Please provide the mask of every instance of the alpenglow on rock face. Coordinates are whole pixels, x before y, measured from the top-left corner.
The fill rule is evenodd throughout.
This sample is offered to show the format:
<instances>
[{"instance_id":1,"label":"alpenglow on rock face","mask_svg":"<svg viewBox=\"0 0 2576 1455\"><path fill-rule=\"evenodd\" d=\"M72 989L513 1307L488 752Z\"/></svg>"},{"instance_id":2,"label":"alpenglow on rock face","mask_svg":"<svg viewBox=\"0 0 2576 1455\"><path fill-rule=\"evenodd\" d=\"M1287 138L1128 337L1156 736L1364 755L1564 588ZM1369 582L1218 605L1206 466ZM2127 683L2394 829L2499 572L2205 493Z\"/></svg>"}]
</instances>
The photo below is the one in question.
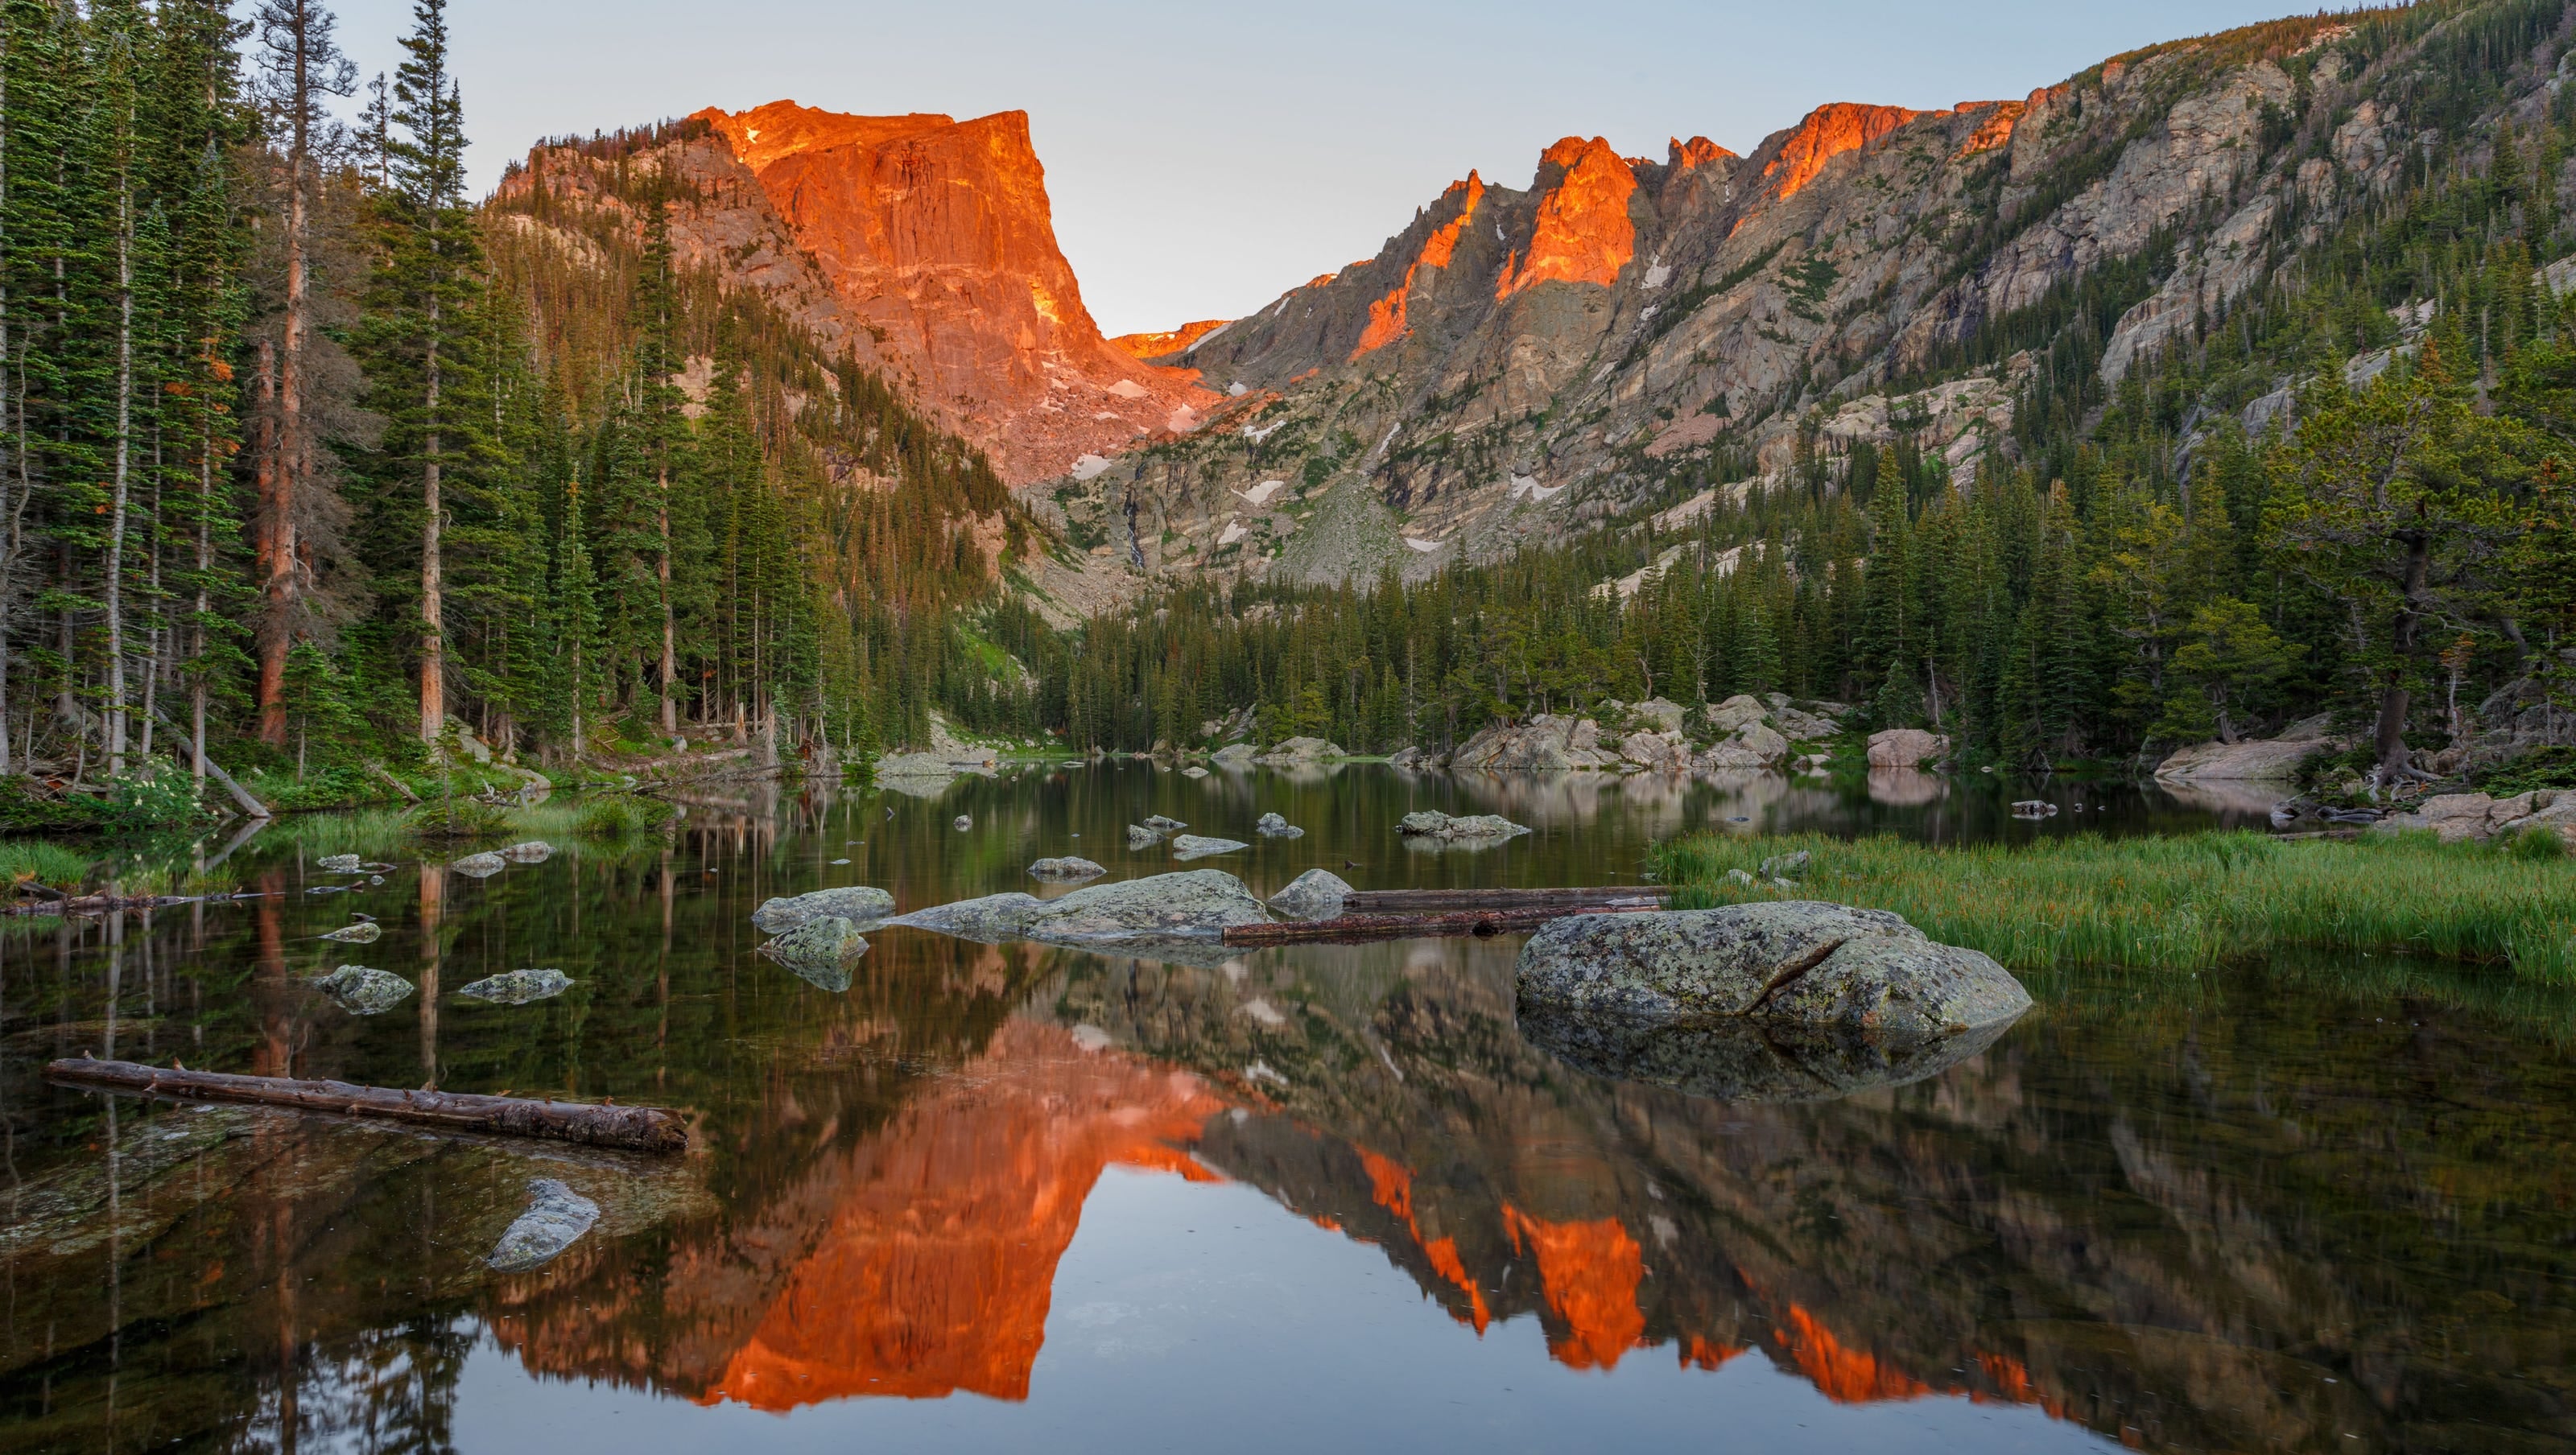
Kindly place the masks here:
<instances>
[{"instance_id":1,"label":"alpenglow on rock face","mask_svg":"<svg viewBox=\"0 0 2576 1455\"><path fill-rule=\"evenodd\" d=\"M1692 911L1569 917L1542 928L1524 947L1516 977L1522 1002L1566 1010L1660 1019L1739 1017L1809 1023L1892 1036L1928 1037L1953 1034L2017 1016L2030 1007L2029 995L2008 972L1980 952L1936 944L1895 914L1817 902L1785 901Z\"/></svg>"},{"instance_id":2,"label":"alpenglow on rock face","mask_svg":"<svg viewBox=\"0 0 2576 1455\"><path fill-rule=\"evenodd\" d=\"M794 897L769 899L752 914L752 922L757 928L774 935L782 934L810 921L829 916L843 918L863 927L892 915L895 905L890 892L870 886L841 886Z\"/></svg>"}]
</instances>

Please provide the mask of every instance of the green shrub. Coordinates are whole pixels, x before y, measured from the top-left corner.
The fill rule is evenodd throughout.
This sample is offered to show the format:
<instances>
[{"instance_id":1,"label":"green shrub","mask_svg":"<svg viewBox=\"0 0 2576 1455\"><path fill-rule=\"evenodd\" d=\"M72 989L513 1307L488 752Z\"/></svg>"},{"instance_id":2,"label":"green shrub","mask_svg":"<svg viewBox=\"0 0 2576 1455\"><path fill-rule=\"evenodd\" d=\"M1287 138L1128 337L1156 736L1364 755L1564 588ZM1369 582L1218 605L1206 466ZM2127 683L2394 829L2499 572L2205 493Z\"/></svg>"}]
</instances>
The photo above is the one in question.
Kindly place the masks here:
<instances>
[{"instance_id":1,"label":"green shrub","mask_svg":"<svg viewBox=\"0 0 2576 1455\"><path fill-rule=\"evenodd\" d=\"M108 795L100 809L102 826L112 831L139 831L186 826L213 818L213 813L198 800L195 780L188 774L166 771L150 777L134 776L110 780Z\"/></svg>"},{"instance_id":2,"label":"green shrub","mask_svg":"<svg viewBox=\"0 0 2576 1455\"><path fill-rule=\"evenodd\" d=\"M671 818L670 809L660 802L631 794L618 793L599 796L583 803L574 820L575 831L588 837L613 838L644 832L659 827Z\"/></svg>"},{"instance_id":3,"label":"green shrub","mask_svg":"<svg viewBox=\"0 0 2576 1455\"><path fill-rule=\"evenodd\" d=\"M448 842L496 838L508 833L514 825L507 809L468 798L450 798L433 801L414 811L405 820L405 834L419 840Z\"/></svg>"}]
</instances>

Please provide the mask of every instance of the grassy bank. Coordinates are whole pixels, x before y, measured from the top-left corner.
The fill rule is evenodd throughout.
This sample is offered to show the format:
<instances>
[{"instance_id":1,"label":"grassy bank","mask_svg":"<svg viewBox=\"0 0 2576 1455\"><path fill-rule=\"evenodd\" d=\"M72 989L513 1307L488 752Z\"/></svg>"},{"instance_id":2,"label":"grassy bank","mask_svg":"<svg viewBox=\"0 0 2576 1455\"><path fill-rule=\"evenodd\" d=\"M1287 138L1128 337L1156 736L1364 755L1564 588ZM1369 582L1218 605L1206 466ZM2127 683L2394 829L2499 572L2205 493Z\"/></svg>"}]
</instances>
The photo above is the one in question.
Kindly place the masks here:
<instances>
[{"instance_id":1,"label":"grassy bank","mask_svg":"<svg viewBox=\"0 0 2576 1455\"><path fill-rule=\"evenodd\" d=\"M1702 835L1658 846L1653 867L1684 908L1793 897L1822 899L1896 912L1937 940L1980 949L2015 970L2043 971L2073 965L2184 972L2289 949L2415 955L2512 967L2519 978L2576 985L2576 866L2552 840L2441 847L2429 835L2289 843L2250 833L2204 833L2160 838L2057 837L2022 845L1935 847L1888 838L1844 841L1815 836L1740 838ZM1732 880L1728 872L1803 850L1813 859L1794 890Z\"/></svg>"}]
</instances>

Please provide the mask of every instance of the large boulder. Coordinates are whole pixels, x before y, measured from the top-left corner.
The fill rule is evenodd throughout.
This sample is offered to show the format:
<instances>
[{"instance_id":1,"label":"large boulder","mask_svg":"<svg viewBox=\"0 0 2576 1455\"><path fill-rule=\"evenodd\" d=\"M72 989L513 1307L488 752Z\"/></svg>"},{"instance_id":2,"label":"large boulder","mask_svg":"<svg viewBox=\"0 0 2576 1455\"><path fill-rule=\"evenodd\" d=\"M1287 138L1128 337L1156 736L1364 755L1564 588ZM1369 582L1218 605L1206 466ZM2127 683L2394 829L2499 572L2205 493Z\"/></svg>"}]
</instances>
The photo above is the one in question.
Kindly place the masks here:
<instances>
[{"instance_id":1,"label":"large boulder","mask_svg":"<svg viewBox=\"0 0 2576 1455\"><path fill-rule=\"evenodd\" d=\"M1474 735L1451 755L1451 768L1501 772L1617 769L1622 761L1616 752L1603 748L1597 721L1541 714L1522 724L1496 724Z\"/></svg>"},{"instance_id":2,"label":"large boulder","mask_svg":"<svg viewBox=\"0 0 2576 1455\"><path fill-rule=\"evenodd\" d=\"M1687 772L1692 760L1688 742L1678 731L1658 732L1639 731L1628 735L1620 744L1621 755L1626 761L1652 771Z\"/></svg>"},{"instance_id":3,"label":"large boulder","mask_svg":"<svg viewBox=\"0 0 2576 1455\"><path fill-rule=\"evenodd\" d=\"M814 919L839 916L864 928L891 915L896 905L890 892L869 886L841 886L792 897L772 898L759 907L751 917L756 928L773 935L782 934Z\"/></svg>"},{"instance_id":4,"label":"large boulder","mask_svg":"<svg viewBox=\"0 0 2576 1455\"><path fill-rule=\"evenodd\" d=\"M1736 731L1731 742L1767 764L1783 762L1790 754L1789 742L1784 736L1765 723L1758 722L1747 724Z\"/></svg>"},{"instance_id":5,"label":"large boulder","mask_svg":"<svg viewBox=\"0 0 2576 1455\"><path fill-rule=\"evenodd\" d=\"M483 852L458 859L447 866L450 871L476 879L484 879L502 872L507 866L507 861L499 853Z\"/></svg>"},{"instance_id":6,"label":"large boulder","mask_svg":"<svg viewBox=\"0 0 2576 1455\"><path fill-rule=\"evenodd\" d=\"M1770 762L1752 749L1731 741L1716 745L1695 759L1694 767L1698 772L1708 773L1759 772L1769 768Z\"/></svg>"},{"instance_id":7,"label":"large boulder","mask_svg":"<svg viewBox=\"0 0 2576 1455\"><path fill-rule=\"evenodd\" d=\"M414 993L415 985L392 972L355 965L343 965L309 983L351 1014L364 1016L382 1013Z\"/></svg>"},{"instance_id":8,"label":"large boulder","mask_svg":"<svg viewBox=\"0 0 2576 1455\"><path fill-rule=\"evenodd\" d=\"M1269 909L1290 918L1302 920L1330 919L1340 916L1345 900L1355 890L1345 881L1322 868L1308 871L1272 896L1267 902Z\"/></svg>"},{"instance_id":9,"label":"large boulder","mask_svg":"<svg viewBox=\"0 0 2576 1455\"><path fill-rule=\"evenodd\" d=\"M2031 1005L2026 991L2009 973L1979 952L1936 944L1895 914L1817 902L1783 900L1707 910L1573 916L1550 924L1529 939L1518 964L1517 983L1522 1002L1576 1011L1658 1019L1740 1017L1801 1022L1898 1037L1940 1037L2016 1017Z\"/></svg>"},{"instance_id":10,"label":"large boulder","mask_svg":"<svg viewBox=\"0 0 2576 1455\"><path fill-rule=\"evenodd\" d=\"M1079 889L1049 902L1013 892L939 906L885 921L886 926L928 929L966 939L993 942L1022 939L1065 944L1114 944L1131 939L1218 939L1228 927L1269 922L1262 905L1235 876L1215 869L1176 872Z\"/></svg>"},{"instance_id":11,"label":"large boulder","mask_svg":"<svg viewBox=\"0 0 2576 1455\"><path fill-rule=\"evenodd\" d=\"M515 970L485 977L461 987L456 993L461 997L480 1000L493 1005L516 1006L554 997L569 988L575 981L558 968L535 968Z\"/></svg>"},{"instance_id":12,"label":"large boulder","mask_svg":"<svg viewBox=\"0 0 2576 1455\"><path fill-rule=\"evenodd\" d=\"M1496 840L1528 834L1532 831L1496 815L1451 816L1437 811L1425 811L1406 815L1400 822L1399 831L1404 837L1448 841L1475 840Z\"/></svg>"},{"instance_id":13,"label":"large boulder","mask_svg":"<svg viewBox=\"0 0 2576 1455\"><path fill-rule=\"evenodd\" d=\"M1946 757L1952 748L1949 737L1917 729L1899 728L1874 733L1869 740L1867 763L1873 768L1917 768Z\"/></svg>"},{"instance_id":14,"label":"large boulder","mask_svg":"<svg viewBox=\"0 0 2576 1455\"><path fill-rule=\"evenodd\" d=\"M1830 718L1811 714L1792 708L1776 710L1771 716L1771 726L1791 742L1806 742L1830 739L1840 734L1840 726Z\"/></svg>"},{"instance_id":15,"label":"large boulder","mask_svg":"<svg viewBox=\"0 0 2576 1455\"><path fill-rule=\"evenodd\" d=\"M2162 761L2153 774L2161 782L2255 782L2283 784L2294 783L2303 764L2313 756L2346 746L2327 732L2329 718L2319 716L2290 725L2279 737L2233 743L2211 742L2184 747Z\"/></svg>"},{"instance_id":16,"label":"large boulder","mask_svg":"<svg viewBox=\"0 0 2576 1455\"><path fill-rule=\"evenodd\" d=\"M1258 750L1248 743L1233 743L1219 749L1212 755L1211 761L1223 768L1237 769L1251 766L1258 759Z\"/></svg>"},{"instance_id":17,"label":"large boulder","mask_svg":"<svg viewBox=\"0 0 2576 1455\"><path fill-rule=\"evenodd\" d=\"M1300 736L1284 740L1258 759L1262 762L1283 764L1313 762L1344 758L1349 756L1340 746L1320 738Z\"/></svg>"},{"instance_id":18,"label":"large boulder","mask_svg":"<svg viewBox=\"0 0 2576 1455\"><path fill-rule=\"evenodd\" d=\"M1683 730L1687 711L1681 706L1656 696L1637 704L1629 710L1632 718L1646 730L1661 733L1678 733Z\"/></svg>"},{"instance_id":19,"label":"large boulder","mask_svg":"<svg viewBox=\"0 0 2576 1455\"><path fill-rule=\"evenodd\" d=\"M839 916L823 916L804 922L760 947L761 951L803 979L833 993L845 992L851 984L848 964L867 952L869 945L852 922Z\"/></svg>"},{"instance_id":20,"label":"large boulder","mask_svg":"<svg viewBox=\"0 0 2576 1455\"><path fill-rule=\"evenodd\" d=\"M2482 793L2435 796L2408 813L2389 816L2372 825L2372 832L2391 833L2406 830L2431 830L2445 843L2512 837L2533 830L2557 833L2571 848L2576 848L2576 790L2536 790L2501 800Z\"/></svg>"},{"instance_id":21,"label":"large boulder","mask_svg":"<svg viewBox=\"0 0 2576 1455\"><path fill-rule=\"evenodd\" d=\"M1712 735L1721 738L1730 737L1747 725L1760 722L1768 716L1770 709L1759 700L1749 695L1740 694L1707 708L1705 716Z\"/></svg>"}]
</instances>

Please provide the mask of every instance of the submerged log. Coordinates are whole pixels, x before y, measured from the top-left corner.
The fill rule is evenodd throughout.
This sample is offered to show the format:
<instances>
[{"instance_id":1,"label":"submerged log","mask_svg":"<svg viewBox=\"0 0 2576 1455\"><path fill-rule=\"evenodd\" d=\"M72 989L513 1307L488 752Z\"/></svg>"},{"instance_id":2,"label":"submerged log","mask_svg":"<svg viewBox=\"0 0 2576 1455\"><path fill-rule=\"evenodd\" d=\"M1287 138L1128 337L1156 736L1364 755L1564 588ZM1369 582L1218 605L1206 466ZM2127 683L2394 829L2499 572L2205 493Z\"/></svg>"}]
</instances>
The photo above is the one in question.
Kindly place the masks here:
<instances>
[{"instance_id":1,"label":"submerged log","mask_svg":"<svg viewBox=\"0 0 2576 1455\"><path fill-rule=\"evenodd\" d=\"M687 1144L686 1122L678 1112L662 1109L370 1087L334 1081L312 1081L180 1070L84 1057L52 1061L47 1076L57 1082L190 1100L246 1103L301 1111L396 1121L449 1129L663 1153L683 1152Z\"/></svg>"},{"instance_id":2,"label":"submerged log","mask_svg":"<svg viewBox=\"0 0 2576 1455\"><path fill-rule=\"evenodd\" d=\"M1343 908L1349 914L1392 914L1549 909L1570 913L1635 907L1658 908L1671 896L1669 887L1640 885L1569 888L1356 891L1345 897Z\"/></svg>"},{"instance_id":3,"label":"submerged log","mask_svg":"<svg viewBox=\"0 0 2576 1455\"><path fill-rule=\"evenodd\" d=\"M1661 909L1661 900L1633 899L1626 901L1465 911L1436 914L1348 914L1332 919L1230 926L1222 932L1224 945L1250 947L1306 943L1360 943L1413 938L1487 937L1499 934L1533 931L1573 914L1632 913Z\"/></svg>"}]
</instances>

